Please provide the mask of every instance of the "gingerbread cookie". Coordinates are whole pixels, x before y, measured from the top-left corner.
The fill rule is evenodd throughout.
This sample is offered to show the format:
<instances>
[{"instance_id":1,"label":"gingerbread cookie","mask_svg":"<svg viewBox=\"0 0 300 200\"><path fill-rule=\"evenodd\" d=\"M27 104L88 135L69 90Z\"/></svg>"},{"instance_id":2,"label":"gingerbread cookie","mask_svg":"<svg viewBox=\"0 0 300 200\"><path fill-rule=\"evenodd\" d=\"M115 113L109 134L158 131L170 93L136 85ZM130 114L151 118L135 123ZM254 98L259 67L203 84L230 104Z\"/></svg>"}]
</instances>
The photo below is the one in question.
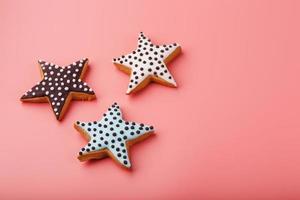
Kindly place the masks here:
<instances>
[{"instance_id":1,"label":"gingerbread cookie","mask_svg":"<svg viewBox=\"0 0 300 200\"><path fill-rule=\"evenodd\" d=\"M114 159L118 163L122 166L129 168L131 167L128 152L130 146L135 143L144 139L153 133L154 130L152 126L131 122L125 121L122 117L121 111L119 106L115 102L103 116L101 120L97 121L89 122L81 122L77 121L73 126L89 141L87 145L80 150L78 158L81 161L85 161L91 159L100 159L108 156Z\"/></svg>"},{"instance_id":2,"label":"gingerbread cookie","mask_svg":"<svg viewBox=\"0 0 300 200\"><path fill-rule=\"evenodd\" d=\"M69 104L72 99L79 100L91 100L95 98L95 94L93 91L82 79L87 69L88 63L88 59L84 58L65 67L61 67L57 65L43 61L39 60L38 62L41 70L42 80L34 86L27 92L21 97L21 101L26 102L49 102L55 115L58 120L62 119Z\"/></svg>"},{"instance_id":3,"label":"gingerbread cookie","mask_svg":"<svg viewBox=\"0 0 300 200\"><path fill-rule=\"evenodd\" d=\"M170 73L166 65L169 62L181 52L181 48L177 43L166 45L154 45L149 38L145 37L143 33L141 32L138 39L138 46L136 50L129 54L113 59L113 63L122 71L130 75L130 82L126 94L131 94L129 93L135 92L143 88L152 81L168 86L173 87L177 87L176 83L174 79Z\"/></svg>"}]
</instances>

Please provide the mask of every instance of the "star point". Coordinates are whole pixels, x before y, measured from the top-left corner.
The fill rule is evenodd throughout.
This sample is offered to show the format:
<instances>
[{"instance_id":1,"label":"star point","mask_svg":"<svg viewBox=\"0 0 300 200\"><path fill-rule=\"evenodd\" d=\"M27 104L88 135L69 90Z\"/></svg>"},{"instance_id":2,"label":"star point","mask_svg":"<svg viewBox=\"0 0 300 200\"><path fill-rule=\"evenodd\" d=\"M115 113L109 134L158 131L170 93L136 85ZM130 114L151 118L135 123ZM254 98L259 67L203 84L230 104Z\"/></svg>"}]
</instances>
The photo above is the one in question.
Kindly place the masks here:
<instances>
[{"instance_id":1,"label":"star point","mask_svg":"<svg viewBox=\"0 0 300 200\"><path fill-rule=\"evenodd\" d=\"M145 36L143 32L139 32L138 45L136 49L130 53L113 59L113 63L122 71L130 75L130 82L128 86L126 94L130 94L140 90L146 86L151 82L155 82L171 87L177 87L175 80L167 68L166 64L175 58L181 51L181 47L176 43L165 45L157 45L153 44L149 38Z\"/></svg>"},{"instance_id":2,"label":"star point","mask_svg":"<svg viewBox=\"0 0 300 200\"><path fill-rule=\"evenodd\" d=\"M141 123L131 122L127 121L122 118L122 114L120 108L115 102L107 111L99 121L88 122L84 122L78 121L74 124L75 128L90 142L86 145L80 150L78 158L81 161L85 161L91 159L98 159L109 156L110 157L122 166L126 168L130 168L131 164L128 151L131 145L139 141L144 139L150 135L154 132L153 126L145 125Z\"/></svg>"}]
</instances>

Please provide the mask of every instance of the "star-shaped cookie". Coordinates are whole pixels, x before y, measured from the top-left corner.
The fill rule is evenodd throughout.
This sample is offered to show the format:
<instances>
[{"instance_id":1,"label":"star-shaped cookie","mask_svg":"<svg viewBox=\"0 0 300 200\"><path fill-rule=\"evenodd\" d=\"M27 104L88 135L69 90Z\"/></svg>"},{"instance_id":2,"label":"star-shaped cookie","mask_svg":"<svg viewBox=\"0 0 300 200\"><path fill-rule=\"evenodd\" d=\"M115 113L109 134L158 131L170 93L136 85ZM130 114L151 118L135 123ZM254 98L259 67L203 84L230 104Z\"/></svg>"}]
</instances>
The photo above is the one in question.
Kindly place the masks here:
<instances>
[{"instance_id":1,"label":"star-shaped cookie","mask_svg":"<svg viewBox=\"0 0 300 200\"><path fill-rule=\"evenodd\" d=\"M40 60L38 62L40 66L41 72L42 80L39 82L21 97L21 101L26 102L49 102L55 115L58 120L62 119L69 104L72 99L77 100L90 100L95 98L95 94L93 91L82 79L87 69L88 63L88 59L85 58L64 67L61 67L57 65Z\"/></svg>"},{"instance_id":2,"label":"star-shaped cookie","mask_svg":"<svg viewBox=\"0 0 300 200\"><path fill-rule=\"evenodd\" d=\"M168 86L173 87L177 87L176 83L174 79L170 73L166 65L169 62L181 52L181 48L177 43L165 45L154 45L149 38L148 38L141 32L138 39L138 46L136 50L129 54L113 59L113 63L122 71L130 75L130 82L126 94L131 94L129 93L135 92L143 88L152 81Z\"/></svg>"},{"instance_id":3,"label":"star-shaped cookie","mask_svg":"<svg viewBox=\"0 0 300 200\"><path fill-rule=\"evenodd\" d=\"M128 153L128 148L133 144L144 139L153 133L154 130L152 126L142 124L133 122L125 121L122 117L121 111L119 106L115 102L103 116L99 121L87 122L83 122L77 121L73 126L89 141L87 145L80 150L78 158L81 161L92 159L99 159L108 156L112 158L123 167L130 168L131 166Z\"/></svg>"}]
</instances>

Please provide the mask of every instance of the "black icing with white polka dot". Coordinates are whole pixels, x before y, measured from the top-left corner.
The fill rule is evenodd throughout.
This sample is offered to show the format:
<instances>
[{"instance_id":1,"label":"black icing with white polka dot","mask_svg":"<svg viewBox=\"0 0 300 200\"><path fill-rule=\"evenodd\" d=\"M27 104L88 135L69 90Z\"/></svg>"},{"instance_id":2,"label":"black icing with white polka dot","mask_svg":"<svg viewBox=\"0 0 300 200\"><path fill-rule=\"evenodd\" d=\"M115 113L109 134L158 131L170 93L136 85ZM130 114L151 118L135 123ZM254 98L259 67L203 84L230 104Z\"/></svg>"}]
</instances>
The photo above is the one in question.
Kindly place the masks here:
<instances>
[{"instance_id":1,"label":"black icing with white polka dot","mask_svg":"<svg viewBox=\"0 0 300 200\"><path fill-rule=\"evenodd\" d=\"M88 122L86 123L78 121L76 122L76 126L80 127L89 137L90 139L89 143L84 147L83 147L79 153L79 157L83 156L102 150L109 150L117 162L128 168L131 167L126 142L132 140L136 139L141 136L152 133L155 129L151 126L146 125L133 122L129 122L122 119L121 111L117 103L114 103L103 116L101 120L99 121Z\"/></svg>"},{"instance_id":2,"label":"black icing with white polka dot","mask_svg":"<svg viewBox=\"0 0 300 200\"><path fill-rule=\"evenodd\" d=\"M162 80L168 84L168 85L176 87L176 83L174 79L170 73L167 67L165 62L171 54L173 54L176 50L179 51L180 47L177 43L166 45L154 45L149 38L148 38L141 32L138 39L138 46L136 50L129 54L113 59L113 63L125 66L131 70L130 81L128 88L126 93L129 94L133 91L144 81L151 76Z\"/></svg>"},{"instance_id":3,"label":"black icing with white polka dot","mask_svg":"<svg viewBox=\"0 0 300 200\"><path fill-rule=\"evenodd\" d=\"M21 97L23 101L47 97L51 105L57 119L59 119L64 106L70 92L80 93L87 95L93 95L95 94L91 88L87 84L81 80L83 74L83 70L86 66L88 62L88 59L83 59L69 65L65 67L61 67L52 63L45 62L40 60L38 61L40 65L42 72L43 79L39 82Z\"/></svg>"}]
</instances>

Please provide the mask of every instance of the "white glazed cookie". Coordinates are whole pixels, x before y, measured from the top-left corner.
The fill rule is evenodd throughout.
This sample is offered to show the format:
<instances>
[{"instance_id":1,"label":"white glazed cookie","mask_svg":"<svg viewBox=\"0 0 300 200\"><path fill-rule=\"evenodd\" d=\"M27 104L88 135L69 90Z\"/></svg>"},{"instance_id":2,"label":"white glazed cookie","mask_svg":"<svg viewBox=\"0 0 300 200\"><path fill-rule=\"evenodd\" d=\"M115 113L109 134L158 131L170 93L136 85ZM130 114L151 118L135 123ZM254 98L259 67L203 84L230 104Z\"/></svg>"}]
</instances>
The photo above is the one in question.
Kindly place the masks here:
<instances>
[{"instance_id":1,"label":"white glazed cookie","mask_svg":"<svg viewBox=\"0 0 300 200\"><path fill-rule=\"evenodd\" d=\"M62 119L67 108L69 104L72 99L79 100L91 100L96 97L94 91L84 82L82 80L88 66L88 59L84 58L65 67L61 67L57 65L40 60L39 59L38 64L39 62L42 78L43 79L34 86L21 97L21 101L26 102L49 102L55 115L58 120Z\"/></svg>"},{"instance_id":2,"label":"white glazed cookie","mask_svg":"<svg viewBox=\"0 0 300 200\"><path fill-rule=\"evenodd\" d=\"M130 122L123 119L120 108L115 102L103 116L99 121L87 122L82 122L78 121L73 125L78 131L86 137L89 142L85 147L83 147L79 153L78 159L81 161L92 159L100 159L108 156L112 158L123 167L130 168L131 166L128 153L128 148L133 144L146 138L153 133L154 130L152 126L145 125L141 123Z\"/></svg>"},{"instance_id":3,"label":"white glazed cookie","mask_svg":"<svg viewBox=\"0 0 300 200\"><path fill-rule=\"evenodd\" d=\"M176 83L174 79L170 73L166 65L169 62L181 52L181 48L177 43L165 45L154 45L149 38L148 38L141 32L138 39L138 46L136 50L129 54L113 59L113 63L122 71L130 75L130 82L126 94L131 94L129 93L135 92L143 88L152 81L168 86L173 87L177 87Z\"/></svg>"}]
</instances>

